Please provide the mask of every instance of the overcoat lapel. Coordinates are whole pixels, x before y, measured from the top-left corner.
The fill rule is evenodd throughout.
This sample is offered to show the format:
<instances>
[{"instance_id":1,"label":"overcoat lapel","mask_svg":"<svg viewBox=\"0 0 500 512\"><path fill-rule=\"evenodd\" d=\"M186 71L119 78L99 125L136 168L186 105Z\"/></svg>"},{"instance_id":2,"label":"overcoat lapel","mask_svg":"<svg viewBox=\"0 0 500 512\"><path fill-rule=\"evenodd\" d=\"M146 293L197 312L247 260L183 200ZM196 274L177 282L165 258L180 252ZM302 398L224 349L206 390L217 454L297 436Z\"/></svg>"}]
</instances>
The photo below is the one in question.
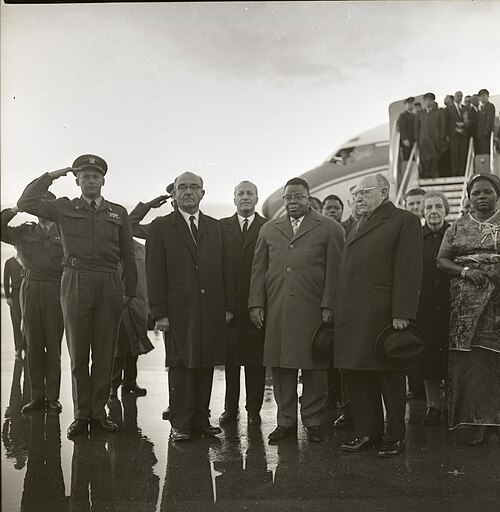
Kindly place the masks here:
<instances>
[{"instance_id":1,"label":"overcoat lapel","mask_svg":"<svg viewBox=\"0 0 500 512\"><path fill-rule=\"evenodd\" d=\"M298 229L297 233L293 236L292 240L296 240L306 234L306 233L320 225L322 221L322 216L313 210L312 210L305 216ZM292 231L293 234L293 228Z\"/></svg>"},{"instance_id":2,"label":"overcoat lapel","mask_svg":"<svg viewBox=\"0 0 500 512\"><path fill-rule=\"evenodd\" d=\"M198 260L197 248L194 241L190 230L187 224L182 216L179 212L175 212L174 224L178 230L181 237L187 246L195 262L199 261ZM198 235L200 238L202 229L200 225L199 226ZM201 218L202 216L200 212L199 221L201 225Z\"/></svg>"},{"instance_id":3,"label":"overcoat lapel","mask_svg":"<svg viewBox=\"0 0 500 512\"><path fill-rule=\"evenodd\" d=\"M257 220L260 220L260 216L256 213L253 221L248 230L246 237L244 237L243 248L255 241L257 239L260 229L260 225Z\"/></svg>"},{"instance_id":4,"label":"overcoat lapel","mask_svg":"<svg viewBox=\"0 0 500 512\"><path fill-rule=\"evenodd\" d=\"M388 202L382 206L376 211L372 215L370 219L365 223L357 233L348 240L347 244L350 245L354 242L382 224L387 217L388 217L395 207L392 202ZM355 224L352 229L355 230L356 228Z\"/></svg>"},{"instance_id":5,"label":"overcoat lapel","mask_svg":"<svg viewBox=\"0 0 500 512\"><path fill-rule=\"evenodd\" d=\"M237 214L235 214L227 220L227 225L229 233L235 238L239 245L243 244L243 238L244 238L240 228L237 216Z\"/></svg>"}]
</instances>

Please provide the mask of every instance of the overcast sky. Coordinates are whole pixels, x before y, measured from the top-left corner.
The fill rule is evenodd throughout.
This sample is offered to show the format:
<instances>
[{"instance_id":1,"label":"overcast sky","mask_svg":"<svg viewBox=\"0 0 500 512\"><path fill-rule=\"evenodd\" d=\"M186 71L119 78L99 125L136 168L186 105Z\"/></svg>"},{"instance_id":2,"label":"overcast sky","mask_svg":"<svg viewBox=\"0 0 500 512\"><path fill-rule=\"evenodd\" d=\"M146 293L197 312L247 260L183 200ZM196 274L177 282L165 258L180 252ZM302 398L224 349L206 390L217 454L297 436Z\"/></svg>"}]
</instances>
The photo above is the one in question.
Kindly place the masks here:
<instances>
[{"instance_id":1,"label":"overcast sky","mask_svg":"<svg viewBox=\"0 0 500 512\"><path fill-rule=\"evenodd\" d=\"M434 90L440 103L445 94L461 89L468 94L487 86L492 94L500 93L500 68L497 57L500 1L381 2L157 3L1 6L1 120L2 207L13 205L27 183L45 171L69 166L77 155L95 152L108 162L109 170L103 196L128 207L159 195L176 175L189 168L205 178L205 211L218 216L232 213L232 189L239 180L250 179L259 186L261 202L283 182L316 166L339 145L356 134L388 120L387 109L392 101ZM79 191L69 176L53 184L54 193L74 197Z\"/></svg>"}]
</instances>

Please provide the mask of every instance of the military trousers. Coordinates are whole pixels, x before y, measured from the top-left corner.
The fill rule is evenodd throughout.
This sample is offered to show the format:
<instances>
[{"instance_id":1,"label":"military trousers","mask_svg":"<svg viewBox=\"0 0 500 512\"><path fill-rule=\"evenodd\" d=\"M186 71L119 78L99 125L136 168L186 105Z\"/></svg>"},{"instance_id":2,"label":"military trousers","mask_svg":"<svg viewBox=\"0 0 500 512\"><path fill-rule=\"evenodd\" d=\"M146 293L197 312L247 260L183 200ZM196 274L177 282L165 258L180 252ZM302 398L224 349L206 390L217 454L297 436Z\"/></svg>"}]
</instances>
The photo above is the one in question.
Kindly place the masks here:
<instances>
[{"instance_id":1,"label":"military trousers","mask_svg":"<svg viewBox=\"0 0 500 512\"><path fill-rule=\"evenodd\" d=\"M300 405L300 412L302 421L305 426L319 426L327 405L328 397L328 390L327 369L319 369L317 370L301 370L303 390ZM281 426L292 427L297 424L297 412L298 404L297 385L298 369L273 367L272 371L274 396L277 404L277 424Z\"/></svg>"},{"instance_id":2,"label":"military trousers","mask_svg":"<svg viewBox=\"0 0 500 512\"><path fill-rule=\"evenodd\" d=\"M105 406L108 400L117 338L123 307L123 285L118 272L104 272L69 269L65 269L61 281L61 300L69 354L71 362L74 419L100 419L106 417ZM89 361L91 365L89 372Z\"/></svg>"},{"instance_id":3,"label":"military trousers","mask_svg":"<svg viewBox=\"0 0 500 512\"><path fill-rule=\"evenodd\" d=\"M14 338L14 344L16 350L26 349L26 343L24 335L21 329L22 315L20 301L20 290L16 288L11 289L11 295L12 303L10 307L10 314L12 323Z\"/></svg>"},{"instance_id":4,"label":"military trousers","mask_svg":"<svg viewBox=\"0 0 500 512\"><path fill-rule=\"evenodd\" d=\"M40 281L24 278L21 285L21 305L23 321L23 328L27 344L27 359L31 385L31 400L43 399L52 400L58 400L60 393L61 371L61 346L64 327L60 301L60 281Z\"/></svg>"}]
</instances>

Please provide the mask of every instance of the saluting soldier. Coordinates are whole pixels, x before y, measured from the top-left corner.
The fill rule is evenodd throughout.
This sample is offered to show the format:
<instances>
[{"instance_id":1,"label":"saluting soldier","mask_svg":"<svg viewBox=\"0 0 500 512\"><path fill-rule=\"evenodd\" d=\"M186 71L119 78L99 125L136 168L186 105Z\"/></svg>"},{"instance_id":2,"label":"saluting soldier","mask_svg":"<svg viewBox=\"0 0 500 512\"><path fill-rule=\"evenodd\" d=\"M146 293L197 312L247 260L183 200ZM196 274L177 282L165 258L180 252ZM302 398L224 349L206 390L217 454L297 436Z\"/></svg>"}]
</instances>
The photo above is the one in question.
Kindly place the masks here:
<instances>
[{"instance_id":1,"label":"saluting soldier","mask_svg":"<svg viewBox=\"0 0 500 512\"><path fill-rule=\"evenodd\" d=\"M20 303L27 348L27 363L31 384L31 400L23 407L22 412L27 413L46 407L48 411L58 413L63 409L59 401L61 376L61 346L64 327L60 301L60 287L63 252L59 233L55 223L40 217L37 223L31 221L15 227L7 226L20 210L16 207L1 211L2 241L15 246L22 262L23 276L20 291ZM41 199L56 199L52 193L46 192Z\"/></svg>"},{"instance_id":2,"label":"saluting soldier","mask_svg":"<svg viewBox=\"0 0 500 512\"><path fill-rule=\"evenodd\" d=\"M101 189L104 184L107 165L103 159L94 155L82 155L76 159L72 166L44 174L27 186L18 203L18 207L27 212L55 222L61 235L64 252L61 286L61 300L72 371L72 383L75 420L68 429L68 437L87 432L89 423L92 429L98 430L115 431L118 427L106 417L105 406L108 399L113 361L118 330L123 307L135 296L137 277L131 226L126 209L120 205L108 201L101 196ZM65 176L72 171L82 192L81 197L70 200L66 197L45 201L40 200L55 179ZM124 279L122 284L119 266L122 261ZM89 374L89 358L92 350L92 366Z\"/></svg>"}]
</instances>

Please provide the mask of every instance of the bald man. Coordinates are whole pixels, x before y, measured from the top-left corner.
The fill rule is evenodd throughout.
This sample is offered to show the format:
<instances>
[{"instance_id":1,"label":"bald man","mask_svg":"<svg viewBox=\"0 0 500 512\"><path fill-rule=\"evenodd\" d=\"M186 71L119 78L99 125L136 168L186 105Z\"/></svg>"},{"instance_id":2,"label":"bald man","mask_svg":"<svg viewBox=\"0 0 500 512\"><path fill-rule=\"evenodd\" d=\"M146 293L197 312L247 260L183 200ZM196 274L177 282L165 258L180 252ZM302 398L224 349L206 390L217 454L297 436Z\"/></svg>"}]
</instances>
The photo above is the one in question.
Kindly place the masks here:
<instances>
[{"instance_id":1,"label":"bald man","mask_svg":"<svg viewBox=\"0 0 500 512\"><path fill-rule=\"evenodd\" d=\"M231 275L224 264L222 224L199 211L199 205L205 194L202 178L190 172L186 172L175 178L175 196L178 210L166 216L156 218L151 224L146 243L146 260L147 282L151 313L158 329L167 333L167 358L170 406L171 440L177 442L191 440L195 434L211 438L221 432L221 428L209 425L209 405L211 394L214 366L226 364L225 330L234 313L234 298L230 296Z\"/></svg>"}]
</instances>

